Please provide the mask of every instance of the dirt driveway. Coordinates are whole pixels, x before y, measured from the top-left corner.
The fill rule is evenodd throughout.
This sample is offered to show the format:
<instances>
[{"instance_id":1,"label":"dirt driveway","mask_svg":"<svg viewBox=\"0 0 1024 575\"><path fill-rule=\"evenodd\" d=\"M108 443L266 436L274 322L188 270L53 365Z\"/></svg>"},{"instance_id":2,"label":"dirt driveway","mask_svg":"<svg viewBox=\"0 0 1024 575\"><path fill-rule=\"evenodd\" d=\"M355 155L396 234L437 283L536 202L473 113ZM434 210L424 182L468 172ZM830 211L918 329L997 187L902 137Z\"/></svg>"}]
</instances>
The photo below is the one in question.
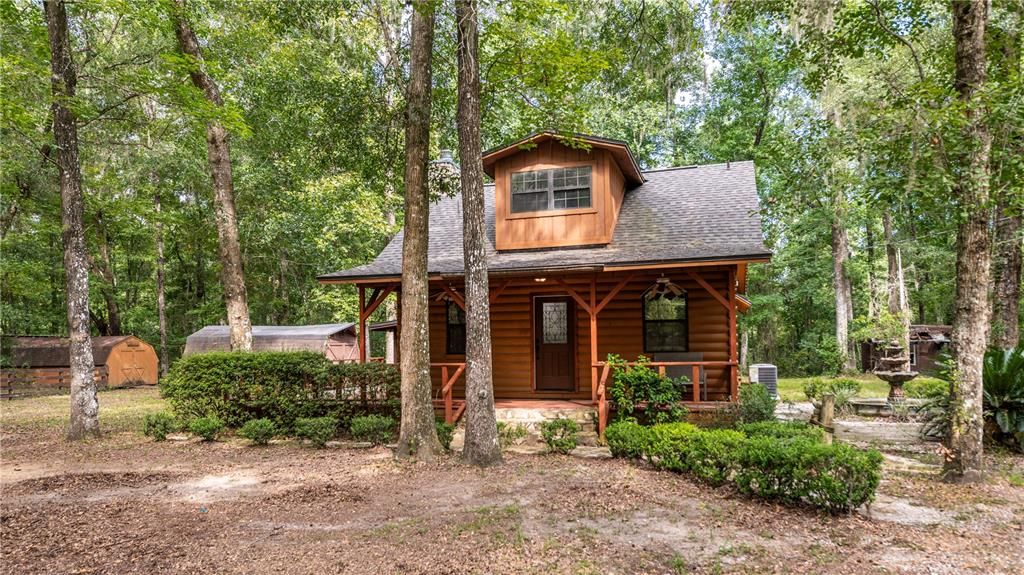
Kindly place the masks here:
<instances>
[{"instance_id":1,"label":"dirt driveway","mask_svg":"<svg viewBox=\"0 0 1024 575\"><path fill-rule=\"evenodd\" d=\"M137 432L140 415L161 405L153 390L101 394L107 433L102 439L74 445L62 441L59 415L67 398L39 398L0 405L2 464L0 468L0 546L3 573L773 573L1024 573L1024 458L1002 455L991 459L996 470L990 482L973 488L942 484L918 456L894 455L871 518L860 515L833 517L751 501L723 489L710 489L680 477L613 460L560 456L510 454L503 466L483 471L463 466L454 458L430 465L395 463L387 449L313 449L288 442L255 449L236 439L209 444L190 441L151 442Z\"/></svg>"}]
</instances>

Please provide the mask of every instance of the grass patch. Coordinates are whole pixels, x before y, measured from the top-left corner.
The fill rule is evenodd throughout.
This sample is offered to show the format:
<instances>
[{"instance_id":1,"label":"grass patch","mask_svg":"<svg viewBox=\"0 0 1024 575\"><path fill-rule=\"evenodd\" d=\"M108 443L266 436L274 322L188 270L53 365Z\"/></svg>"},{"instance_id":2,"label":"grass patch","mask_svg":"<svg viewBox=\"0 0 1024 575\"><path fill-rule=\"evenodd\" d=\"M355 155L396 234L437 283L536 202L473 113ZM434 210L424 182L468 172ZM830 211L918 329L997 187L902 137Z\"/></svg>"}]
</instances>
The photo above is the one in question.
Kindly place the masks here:
<instances>
[{"instance_id":1,"label":"grass patch","mask_svg":"<svg viewBox=\"0 0 1024 575\"><path fill-rule=\"evenodd\" d=\"M137 431L142 429L142 422L147 415L166 410L168 406L160 396L159 391L156 387L142 387L138 388L98 391L100 424L101 432ZM69 395L55 395L36 397L0 402L0 426L7 428L16 427L36 429L62 428L68 425L70 414Z\"/></svg>"},{"instance_id":2,"label":"grass patch","mask_svg":"<svg viewBox=\"0 0 1024 575\"><path fill-rule=\"evenodd\" d=\"M500 544L510 543L518 547L524 543L524 536L522 530L522 520L521 511L518 505L513 504L504 507L486 506L475 509L473 519L456 527L455 532L457 536L480 534L488 534L493 542Z\"/></svg>"},{"instance_id":3,"label":"grass patch","mask_svg":"<svg viewBox=\"0 0 1024 575\"><path fill-rule=\"evenodd\" d=\"M801 402L807 401L804 391L804 384L814 379L829 379L817 377L809 377L795 378L786 377L778 379L778 393L782 401ZM854 379L860 382L862 387L858 397L887 397L889 392L889 385L873 374L856 374L852 376L842 376L845 378ZM929 380L934 379L922 376L915 380Z\"/></svg>"}]
</instances>

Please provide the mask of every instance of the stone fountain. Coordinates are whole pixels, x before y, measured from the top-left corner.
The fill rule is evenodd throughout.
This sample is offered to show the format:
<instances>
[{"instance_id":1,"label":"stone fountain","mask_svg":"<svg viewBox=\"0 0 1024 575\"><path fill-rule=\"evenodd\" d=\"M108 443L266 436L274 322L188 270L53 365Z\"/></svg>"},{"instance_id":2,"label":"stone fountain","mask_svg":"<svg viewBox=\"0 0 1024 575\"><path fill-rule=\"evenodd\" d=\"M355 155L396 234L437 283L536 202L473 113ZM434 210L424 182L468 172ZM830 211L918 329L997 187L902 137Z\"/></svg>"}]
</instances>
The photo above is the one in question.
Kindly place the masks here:
<instances>
[{"instance_id":1,"label":"stone fountain","mask_svg":"<svg viewBox=\"0 0 1024 575\"><path fill-rule=\"evenodd\" d=\"M889 404L902 404L904 400L903 384L917 377L919 372L910 371L910 360L903 347L896 341L891 341L883 350L883 357L879 358L879 368L873 373L878 377L888 383L890 387L888 398Z\"/></svg>"}]
</instances>

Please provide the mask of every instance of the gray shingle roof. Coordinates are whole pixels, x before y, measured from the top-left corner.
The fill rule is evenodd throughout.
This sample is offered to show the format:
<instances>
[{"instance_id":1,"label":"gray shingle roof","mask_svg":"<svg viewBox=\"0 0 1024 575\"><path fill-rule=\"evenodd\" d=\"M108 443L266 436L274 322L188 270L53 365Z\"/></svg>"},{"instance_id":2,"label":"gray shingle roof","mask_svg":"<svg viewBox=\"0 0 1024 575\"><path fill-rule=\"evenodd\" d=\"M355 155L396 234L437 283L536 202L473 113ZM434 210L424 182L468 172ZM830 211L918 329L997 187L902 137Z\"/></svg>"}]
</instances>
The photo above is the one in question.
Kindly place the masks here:
<instances>
[{"instance_id":1,"label":"gray shingle roof","mask_svg":"<svg viewBox=\"0 0 1024 575\"><path fill-rule=\"evenodd\" d=\"M488 263L492 273L564 268L568 269L637 264L765 257L771 255L763 243L753 161L738 162L649 171L644 173L647 182L626 192L612 241L609 245L498 252L494 249L494 186L485 187L486 228L488 235ZM429 225L428 270L430 274L461 275L463 271L461 197L439 199L430 206ZM401 254L403 235L400 231L370 264L320 276L320 280L347 280L397 276L401 274Z\"/></svg>"}]
</instances>

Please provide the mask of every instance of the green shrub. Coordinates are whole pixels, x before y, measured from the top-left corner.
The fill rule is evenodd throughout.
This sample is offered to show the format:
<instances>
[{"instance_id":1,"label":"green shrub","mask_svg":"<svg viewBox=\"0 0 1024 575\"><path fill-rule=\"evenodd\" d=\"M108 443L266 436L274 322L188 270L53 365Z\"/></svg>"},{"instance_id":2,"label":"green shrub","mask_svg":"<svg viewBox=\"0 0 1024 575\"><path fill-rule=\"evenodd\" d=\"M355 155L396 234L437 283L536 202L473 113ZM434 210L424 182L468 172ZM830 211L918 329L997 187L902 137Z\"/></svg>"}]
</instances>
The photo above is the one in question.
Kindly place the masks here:
<instances>
[{"instance_id":1,"label":"green shrub","mask_svg":"<svg viewBox=\"0 0 1024 575\"><path fill-rule=\"evenodd\" d=\"M822 396L826 394L833 394L835 410L840 413L848 413L850 409L850 401L860 393L862 387L859 381L849 378L841 378L827 379L815 378L804 384L804 392L808 399L816 405L820 405Z\"/></svg>"},{"instance_id":2,"label":"green shrub","mask_svg":"<svg viewBox=\"0 0 1024 575\"><path fill-rule=\"evenodd\" d=\"M863 451L843 444L827 445L806 439L783 441L769 437L749 438L739 450L734 481L741 492L766 499L775 499L790 503L804 502L834 513L849 511L872 501L881 477L882 455L876 450Z\"/></svg>"},{"instance_id":3,"label":"green shrub","mask_svg":"<svg viewBox=\"0 0 1024 575\"><path fill-rule=\"evenodd\" d=\"M651 427L648 431L647 447L645 453L646 458L659 468L680 472L688 471L686 459L686 447L694 435L703 431L689 423L678 422L669 424L662 424Z\"/></svg>"},{"instance_id":4,"label":"green shrub","mask_svg":"<svg viewBox=\"0 0 1024 575\"><path fill-rule=\"evenodd\" d=\"M250 440L255 445L267 445L272 438L277 434L277 428L273 421L267 418L252 419L247 422L239 429L238 434L243 437Z\"/></svg>"},{"instance_id":5,"label":"green shrub","mask_svg":"<svg viewBox=\"0 0 1024 575\"><path fill-rule=\"evenodd\" d=\"M311 418L300 418L295 420L295 431L297 436L309 440L316 448L321 448L325 447L327 442L335 436L337 429L337 420L332 417L315 417Z\"/></svg>"},{"instance_id":6,"label":"green shrub","mask_svg":"<svg viewBox=\"0 0 1024 575\"><path fill-rule=\"evenodd\" d=\"M938 379L922 378L918 378L905 383L903 387L905 395L911 398L930 399L948 395L949 391L949 383Z\"/></svg>"},{"instance_id":7,"label":"green shrub","mask_svg":"<svg viewBox=\"0 0 1024 575\"><path fill-rule=\"evenodd\" d=\"M578 441L578 435L580 431L580 425L574 420L566 418L557 418L559 419L548 420L541 423L540 428L542 438L550 452L567 454L577 447Z\"/></svg>"},{"instance_id":8,"label":"green shrub","mask_svg":"<svg viewBox=\"0 0 1024 575\"><path fill-rule=\"evenodd\" d=\"M768 437L778 439L807 439L821 442L824 437L824 432L820 427L812 426L802 422L790 421L774 421L745 424L739 425L737 429L749 437Z\"/></svg>"},{"instance_id":9,"label":"green shrub","mask_svg":"<svg viewBox=\"0 0 1024 575\"><path fill-rule=\"evenodd\" d=\"M625 420L609 425L605 430L605 440L613 456L622 458L639 459L643 457L648 448L650 439L649 428L641 425L634 421Z\"/></svg>"},{"instance_id":10,"label":"green shrub","mask_svg":"<svg viewBox=\"0 0 1024 575\"><path fill-rule=\"evenodd\" d=\"M450 451L455 429L454 425L447 423L442 419L435 420L436 431L440 442L442 446L446 451Z\"/></svg>"},{"instance_id":11,"label":"green shrub","mask_svg":"<svg viewBox=\"0 0 1024 575\"><path fill-rule=\"evenodd\" d=\"M169 433L173 432L178 429L178 424L174 416L166 412L156 412L158 413L147 414L143 421L143 434L148 437L152 437L156 441L164 441Z\"/></svg>"},{"instance_id":12,"label":"green shrub","mask_svg":"<svg viewBox=\"0 0 1024 575\"><path fill-rule=\"evenodd\" d=\"M727 481L734 467L735 453L746 437L738 431L724 429L704 430L690 426L655 432L657 438L652 439L650 451L656 467L673 471L690 473L698 479L712 485L719 485Z\"/></svg>"},{"instance_id":13,"label":"green shrub","mask_svg":"<svg viewBox=\"0 0 1024 575\"><path fill-rule=\"evenodd\" d=\"M994 423L994 438L1010 445L1015 444L1024 451L1024 346L1014 349L990 349L985 354L983 364L983 395L986 418Z\"/></svg>"},{"instance_id":14,"label":"green shrub","mask_svg":"<svg viewBox=\"0 0 1024 575\"><path fill-rule=\"evenodd\" d=\"M224 422L219 418L215 416L208 416L204 417L200 417L190 420L188 428L191 433L200 437L205 441L214 441L224 429Z\"/></svg>"},{"instance_id":15,"label":"green shrub","mask_svg":"<svg viewBox=\"0 0 1024 575\"><path fill-rule=\"evenodd\" d=\"M499 443L502 450L507 449L512 446L520 443L527 437L528 433L527 429L521 425L499 421L497 424Z\"/></svg>"},{"instance_id":16,"label":"green shrub","mask_svg":"<svg viewBox=\"0 0 1024 575\"><path fill-rule=\"evenodd\" d=\"M609 354L607 360L613 371L613 381L609 389L609 395L616 408L617 417L624 418L641 416L647 423L655 424L682 421L686 419L688 411L683 404L683 386L690 381L685 377L675 379L663 376L648 366L649 359L644 356L639 357L635 366L627 366L626 361L613 354ZM639 405L644 405L642 414L636 414Z\"/></svg>"},{"instance_id":17,"label":"green shrub","mask_svg":"<svg viewBox=\"0 0 1024 575\"><path fill-rule=\"evenodd\" d=\"M369 442L374 445L383 445L389 442L393 439L396 426L395 420L389 417L377 415L368 415L353 418L350 425L350 432L355 439Z\"/></svg>"},{"instance_id":18,"label":"green shrub","mask_svg":"<svg viewBox=\"0 0 1024 575\"><path fill-rule=\"evenodd\" d=\"M384 364L332 364L321 354L310 352L215 352L186 356L175 362L167 376L161 380L161 392L179 417L185 420L215 414L230 427L239 427L251 419L269 418L284 432L293 431L296 419L329 416L346 420L354 415L370 413L397 415L400 408L400 378L395 366Z\"/></svg>"},{"instance_id":19,"label":"green shrub","mask_svg":"<svg viewBox=\"0 0 1024 575\"><path fill-rule=\"evenodd\" d=\"M762 384L745 384L739 388L739 396L738 409L740 423L752 423L764 421L773 421L775 417L776 400L771 395L766 387Z\"/></svg>"}]
</instances>

